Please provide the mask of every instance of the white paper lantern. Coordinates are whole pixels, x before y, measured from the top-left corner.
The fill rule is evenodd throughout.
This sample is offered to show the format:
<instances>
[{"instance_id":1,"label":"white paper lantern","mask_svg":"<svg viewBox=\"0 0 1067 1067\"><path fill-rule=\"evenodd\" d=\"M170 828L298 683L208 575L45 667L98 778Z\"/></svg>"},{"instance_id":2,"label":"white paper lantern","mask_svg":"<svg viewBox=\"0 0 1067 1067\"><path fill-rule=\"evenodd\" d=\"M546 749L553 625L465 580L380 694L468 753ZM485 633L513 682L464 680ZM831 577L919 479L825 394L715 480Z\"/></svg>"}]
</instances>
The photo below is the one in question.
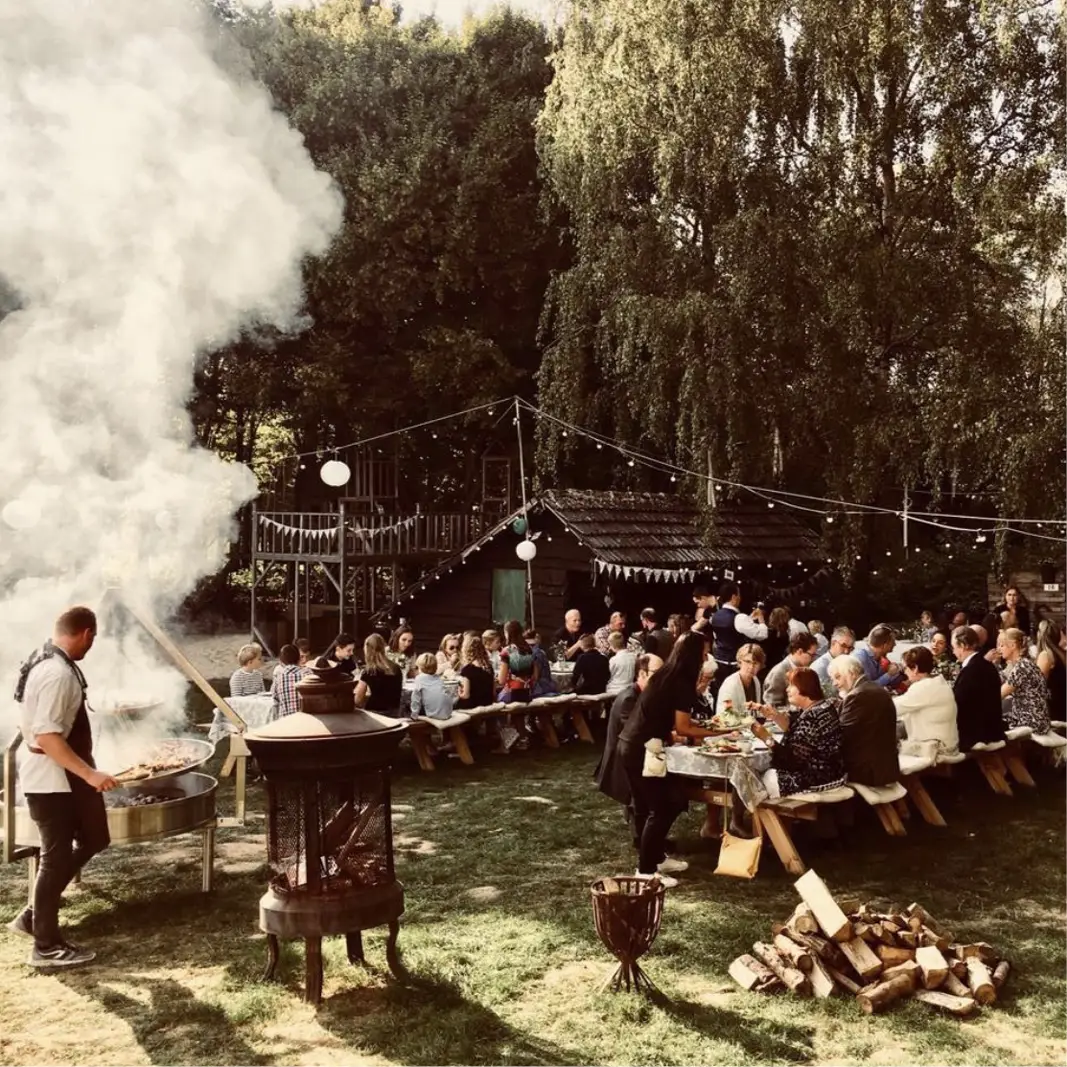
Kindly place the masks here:
<instances>
[{"instance_id":1,"label":"white paper lantern","mask_svg":"<svg viewBox=\"0 0 1067 1067\"><path fill-rule=\"evenodd\" d=\"M323 482L330 486L339 487L347 484L351 476L351 470L347 464L338 460L329 460L323 464L320 473Z\"/></svg>"},{"instance_id":2,"label":"white paper lantern","mask_svg":"<svg viewBox=\"0 0 1067 1067\"><path fill-rule=\"evenodd\" d=\"M40 511L36 504L22 499L16 499L7 503L0 514L4 522L13 529L18 530L29 529L37 525L40 518Z\"/></svg>"},{"instance_id":3,"label":"white paper lantern","mask_svg":"<svg viewBox=\"0 0 1067 1067\"><path fill-rule=\"evenodd\" d=\"M534 542L530 540L523 540L518 543L515 548L516 554L521 561L528 562L534 559L537 554L537 548Z\"/></svg>"}]
</instances>

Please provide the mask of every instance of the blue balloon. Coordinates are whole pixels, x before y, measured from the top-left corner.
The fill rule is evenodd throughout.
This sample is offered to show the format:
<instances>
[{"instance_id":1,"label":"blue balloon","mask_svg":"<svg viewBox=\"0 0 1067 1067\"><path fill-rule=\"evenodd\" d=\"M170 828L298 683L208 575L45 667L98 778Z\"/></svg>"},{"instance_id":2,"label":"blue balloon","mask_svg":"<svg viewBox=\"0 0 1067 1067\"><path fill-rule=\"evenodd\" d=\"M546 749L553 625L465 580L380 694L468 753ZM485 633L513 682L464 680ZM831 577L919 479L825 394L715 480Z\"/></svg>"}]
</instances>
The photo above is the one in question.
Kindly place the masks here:
<instances>
[{"instance_id":1,"label":"blue balloon","mask_svg":"<svg viewBox=\"0 0 1067 1067\"><path fill-rule=\"evenodd\" d=\"M513 521L512 526L513 531L518 535L523 535L526 533L528 526L526 519L522 517L518 517Z\"/></svg>"}]
</instances>

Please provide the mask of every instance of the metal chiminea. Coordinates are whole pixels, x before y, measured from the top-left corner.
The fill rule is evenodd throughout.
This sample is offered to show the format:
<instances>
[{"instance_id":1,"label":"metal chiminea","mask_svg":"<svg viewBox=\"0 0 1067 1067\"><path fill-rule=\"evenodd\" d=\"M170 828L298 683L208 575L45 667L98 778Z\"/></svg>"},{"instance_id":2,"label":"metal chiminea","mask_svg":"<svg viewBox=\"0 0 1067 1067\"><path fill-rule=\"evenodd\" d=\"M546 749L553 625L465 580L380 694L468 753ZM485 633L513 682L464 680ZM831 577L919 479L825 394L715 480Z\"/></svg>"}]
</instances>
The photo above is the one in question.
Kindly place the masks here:
<instances>
[{"instance_id":1,"label":"metal chiminea","mask_svg":"<svg viewBox=\"0 0 1067 1067\"><path fill-rule=\"evenodd\" d=\"M389 767L405 728L396 720L353 708L353 678L336 668L313 668L296 686L302 710L249 733L244 737L266 780L270 885L260 901L260 927L267 935L269 960L264 978L273 978L279 955L279 939L304 938L306 947L306 1000L318 1004L321 999L323 979L321 945L322 936L345 934L350 962L363 961L362 930L388 924L387 960L392 973L400 975L396 944L404 905L403 888L394 875Z\"/></svg>"}]
</instances>

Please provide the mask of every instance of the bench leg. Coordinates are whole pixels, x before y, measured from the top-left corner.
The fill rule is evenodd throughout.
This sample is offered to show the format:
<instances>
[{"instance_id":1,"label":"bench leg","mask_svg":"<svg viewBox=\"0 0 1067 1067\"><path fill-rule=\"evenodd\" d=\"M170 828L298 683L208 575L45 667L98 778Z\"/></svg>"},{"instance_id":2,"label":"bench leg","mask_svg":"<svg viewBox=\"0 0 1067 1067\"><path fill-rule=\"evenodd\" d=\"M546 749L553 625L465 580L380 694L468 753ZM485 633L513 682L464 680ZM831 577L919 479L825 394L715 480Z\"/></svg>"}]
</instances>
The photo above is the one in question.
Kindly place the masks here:
<instances>
[{"instance_id":1,"label":"bench leg","mask_svg":"<svg viewBox=\"0 0 1067 1067\"><path fill-rule=\"evenodd\" d=\"M1013 796L1013 792L1005 777L1006 769L998 754L994 753L979 755L976 760L979 769L994 792L1000 795Z\"/></svg>"},{"instance_id":2,"label":"bench leg","mask_svg":"<svg viewBox=\"0 0 1067 1067\"><path fill-rule=\"evenodd\" d=\"M539 710L536 714L537 725L547 746L551 748L559 748L560 744L552 718L552 713Z\"/></svg>"},{"instance_id":3,"label":"bench leg","mask_svg":"<svg viewBox=\"0 0 1067 1067\"><path fill-rule=\"evenodd\" d=\"M1021 752L1015 744L1011 743L1002 755L1007 770L1018 784L1030 787L1036 787L1036 783L1030 774L1027 768Z\"/></svg>"},{"instance_id":4,"label":"bench leg","mask_svg":"<svg viewBox=\"0 0 1067 1067\"><path fill-rule=\"evenodd\" d=\"M901 820L910 819L911 813L906 798L902 798L897 801L894 804L897 814Z\"/></svg>"},{"instance_id":5,"label":"bench leg","mask_svg":"<svg viewBox=\"0 0 1067 1067\"><path fill-rule=\"evenodd\" d=\"M448 730L449 736L462 763L470 765L475 762L462 726L454 726Z\"/></svg>"},{"instance_id":6,"label":"bench leg","mask_svg":"<svg viewBox=\"0 0 1067 1067\"><path fill-rule=\"evenodd\" d=\"M713 803L707 803L706 805L704 822L700 830L700 837L707 839L717 839L720 835L720 824L718 810L718 806Z\"/></svg>"},{"instance_id":7,"label":"bench leg","mask_svg":"<svg viewBox=\"0 0 1067 1067\"><path fill-rule=\"evenodd\" d=\"M916 808L926 823L934 826L945 827L947 823L917 775L902 778L902 783L908 791L910 797Z\"/></svg>"},{"instance_id":8,"label":"bench leg","mask_svg":"<svg viewBox=\"0 0 1067 1067\"><path fill-rule=\"evenodd\" d=\"M805 873L806 867L797 850L790 833L776 812L770 809L760 808L753 815L754 826L761 836L769 836L782 864L789 873L799 876Z\"/></svg>"},{"instance_id":9,"label":"bench leg","mask_svg":"<svg viewBox=\"0 0 1067 1067\"><path fill-rule=\"evenodd\" d=\"M229 777L233 771L238 757L232 754L228 754L220 770L219 775L220 778Z\"/></svg>"},{"instance_id":10,"label":"bench leg","mask_svg":"<svg viewBox=\"0 0 1067 1067\"><path fill-rule=\"evenodd\" d=\"M582 709L578 707L572 707L569 712L571 721L578 736L582 741L592 744L594 740L591 730Z\"/></svg>"},{"instance_id":11,"label":"bench leg","mask_svg":"<svg viewBox=\"0 0 1067 1067\"><path fill-rule=\"evenodd\" d=\"M434 763L429 751L428 732L421 730L408 732L420 768L425 771L434 771Z\"/></svg>"},{"instance_id":12,"label":"bench leg","mask_svg":"<svg viewBox=\"0 0 1067 1067\"><path fill-rule=\"evenodd\" d=\"M879 804L874 807L882 826L890 836L906 836L906 830L901 821L893 804Z\"/></svg>"}]
</instances>

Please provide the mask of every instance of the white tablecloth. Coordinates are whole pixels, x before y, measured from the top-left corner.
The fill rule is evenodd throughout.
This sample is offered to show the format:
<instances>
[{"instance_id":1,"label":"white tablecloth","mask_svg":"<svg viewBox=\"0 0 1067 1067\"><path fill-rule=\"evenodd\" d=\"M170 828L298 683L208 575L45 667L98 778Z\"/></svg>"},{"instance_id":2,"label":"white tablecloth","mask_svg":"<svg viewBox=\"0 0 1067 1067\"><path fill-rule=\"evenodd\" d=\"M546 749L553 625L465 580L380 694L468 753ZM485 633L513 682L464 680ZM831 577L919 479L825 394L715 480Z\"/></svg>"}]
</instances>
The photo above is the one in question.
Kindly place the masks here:
<instances>
[{"instance_id":1,"label":"white tablecloth","mask_svg":"<svg viewBox=\"0 0 1067 1067\"><path fill-rule=\"evenodd\" d=\"M270 693L251 696L226 698L227 702L234 712L244 720L249 729L265 725L269 720L272 703ZM217 741L225 736L236 732L236 728L223 714L220 710L215 709L212 724L208 736L211 741Z\"/></svg>"},{"instance_id":2,"label":"white tablecloth","mask_svg":"<svg viewBox=\"0 0 1067 1067\"><path fill-rule=\"evenodd\" d=\"M771 756L765 745L757 740L754 744L753 754L747 757L735 756L712 757L699 754L695 748L681 745L670 746L666 750L667 772L684 777L705 780L714 779L727 780L749 811L754 810L768 795L762 783L761 774L771 767Z\"/></svg>"}]
</instances>

